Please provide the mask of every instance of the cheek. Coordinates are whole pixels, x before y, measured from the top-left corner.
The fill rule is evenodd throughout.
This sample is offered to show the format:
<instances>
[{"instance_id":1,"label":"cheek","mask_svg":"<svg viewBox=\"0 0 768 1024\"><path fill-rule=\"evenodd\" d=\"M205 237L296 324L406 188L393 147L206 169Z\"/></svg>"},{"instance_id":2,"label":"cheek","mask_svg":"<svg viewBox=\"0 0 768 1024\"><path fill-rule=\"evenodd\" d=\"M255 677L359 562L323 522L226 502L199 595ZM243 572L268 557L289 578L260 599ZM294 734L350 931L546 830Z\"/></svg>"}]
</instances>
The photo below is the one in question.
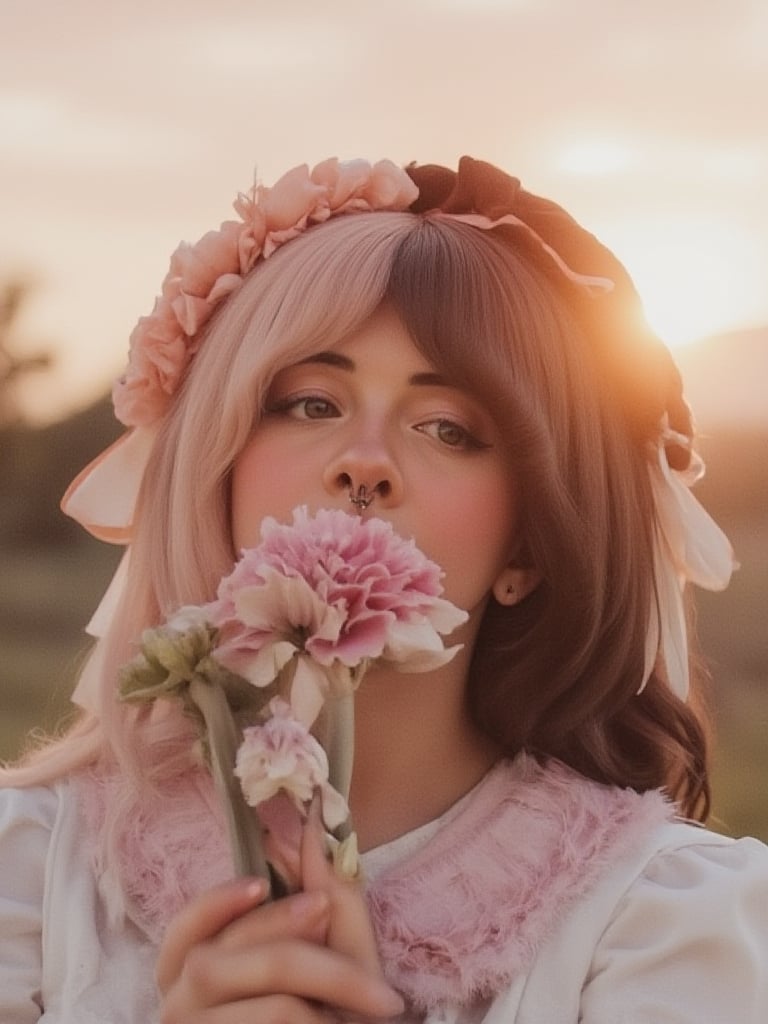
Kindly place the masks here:
<instances>
[{"instance_id":1,"label":"cheek","mask_svg":"<svg viewBox=\"0 0 768 1024\"><path fill-rule=\"evenodd\" d=\"M431 527L425 532L430 541L428 554L447 572L444 582L447 596L463 607L470 608L484 599L504 567L508 564L514 550L517 522L517 502L511 486L506 482L502 485L496 480L478 479L469 486L458 486L448 491L441 491L431 510Z\"/></svg>"},{"instance_id":2,"label":"cheek","mask_svg":"<svg viewBox=\"0 0 768 1024\"><path fill-rule=\"evenodd\" d=\"M495 563L501 558L505 559L510 555L517 523L517 498L516 489L508 475L491 474L477 476L442 494L441 508L446 524L450 523L454 536L463 538L472 548L483 547L488 549L489 558Z\"/></svg>"},{"instance_id":3,"label":"cheek","mask_svg":"<svg viewBox=\"0 0 768 1024\"><path fill-rule=\"evenodd\" d=\"M235 550L254 546L259 542L261 521L268 515L283 520L289 519L291 511L301 502L301 484L304 475L293 461L278 457L274 452L252 444L244 450L234 465L231 486L231 527Z\"/></svg>"}]
</instances>

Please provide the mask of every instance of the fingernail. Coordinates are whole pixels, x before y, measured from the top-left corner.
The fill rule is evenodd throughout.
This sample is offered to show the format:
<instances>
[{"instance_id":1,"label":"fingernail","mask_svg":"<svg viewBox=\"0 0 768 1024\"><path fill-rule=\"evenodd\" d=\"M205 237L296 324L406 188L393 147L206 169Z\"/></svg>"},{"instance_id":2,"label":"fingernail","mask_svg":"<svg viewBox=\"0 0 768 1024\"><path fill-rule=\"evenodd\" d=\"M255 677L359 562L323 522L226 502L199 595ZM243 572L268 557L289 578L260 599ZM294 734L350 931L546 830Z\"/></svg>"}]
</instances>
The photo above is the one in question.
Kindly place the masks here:
<instances>
[{"instance_id":1,"label":"fingernail","mask_svg":"<svg viewBox=\"0 0 768 1024\"><path fill-rule=\"evenodd\" d=\"M245 897L250 901L255 902L262 900L266 894L267 886L266 881L261 878L252 878L246 880L244 890Z\"/></svg>"}]
</instances>

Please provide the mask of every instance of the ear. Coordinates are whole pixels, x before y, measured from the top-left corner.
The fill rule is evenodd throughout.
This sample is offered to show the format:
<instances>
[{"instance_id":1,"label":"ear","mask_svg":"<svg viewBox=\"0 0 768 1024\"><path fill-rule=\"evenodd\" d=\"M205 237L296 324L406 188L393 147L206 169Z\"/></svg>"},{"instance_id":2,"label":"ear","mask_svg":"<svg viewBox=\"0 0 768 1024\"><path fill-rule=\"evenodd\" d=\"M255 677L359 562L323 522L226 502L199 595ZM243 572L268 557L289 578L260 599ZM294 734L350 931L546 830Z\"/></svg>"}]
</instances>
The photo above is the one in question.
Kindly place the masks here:
<instances>
[{"instance_id":1,"label":"ear","mask_svg":"<svg viewBox=\"0 0 768 1024\"><path fill-rule=\"evenodd\" d=\"M522 567L509 565L503 570L492 587L492 593L499 604L506 606L513 606L521 601L536 588L540 581L541 577L539 570L533 567Z\"/></svg>"}]
</instances>

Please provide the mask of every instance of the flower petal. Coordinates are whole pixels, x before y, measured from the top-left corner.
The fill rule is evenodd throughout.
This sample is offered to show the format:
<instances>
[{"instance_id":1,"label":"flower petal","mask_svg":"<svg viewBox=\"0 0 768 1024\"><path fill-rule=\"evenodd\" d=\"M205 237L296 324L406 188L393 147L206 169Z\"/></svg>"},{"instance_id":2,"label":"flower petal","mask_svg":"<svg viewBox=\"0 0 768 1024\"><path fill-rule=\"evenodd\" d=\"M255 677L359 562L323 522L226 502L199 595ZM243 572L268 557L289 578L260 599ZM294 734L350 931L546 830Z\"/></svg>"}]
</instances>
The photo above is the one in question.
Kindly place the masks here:
<instances>
[{"instance_id":1,"label":"flower petal","mask_svg":"<svg viewBox=\"0 0 768 1024\"><path fill-rule=\"evenodd\" d=\"M321 805L323 822L329 831L333 831L345 822L349 817L349 807L343 798L329 783L325 783L320 786Z\"/></svg>"},{"instance_id":2,"label":"flower petal","mask_svg":"<svg viewBox=\"0 0 768 1024\"><path fill-rule=\"evenodd\" d=\"M291 686L290 703L293 715L308 728L314 724L321 710L330 688L327 677L323 669L306 656L298 656L295 671Z\"/></svg>"}]
</instances>

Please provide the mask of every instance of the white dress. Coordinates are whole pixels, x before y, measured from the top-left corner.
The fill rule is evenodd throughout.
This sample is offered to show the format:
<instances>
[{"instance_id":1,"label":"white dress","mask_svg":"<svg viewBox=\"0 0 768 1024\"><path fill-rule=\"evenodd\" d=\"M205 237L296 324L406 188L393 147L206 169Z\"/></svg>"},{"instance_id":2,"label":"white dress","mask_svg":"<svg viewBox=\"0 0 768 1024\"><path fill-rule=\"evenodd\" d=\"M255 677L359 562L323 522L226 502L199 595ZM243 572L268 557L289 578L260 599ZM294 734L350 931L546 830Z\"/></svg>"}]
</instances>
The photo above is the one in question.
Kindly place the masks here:
<instances>
[{"instance_id":1,"label":"white dress","mask_svg":"<svg viewBox=\"0 0 768 1024\"><path fill-rule=\"evenodd\" d=\"M681 821L663 824L602 872L597 883L571 906L531 955L530 962L495 997L475 1000L468 1006L445 1003L427 1014L428 1024L684 1024L766 1024L768 1020L768 848L752 839L734 841ZM157 1015L153 971L156 948L132 923L114 931L107 927L83 841L81 821L71 787L64 783L52 788L0 791L0 1024L152 1024ZM457 817L457 810L366 855L366 871L375 880L402 859L427 848L446 821Z\"/></svg>"}]
</instances>

